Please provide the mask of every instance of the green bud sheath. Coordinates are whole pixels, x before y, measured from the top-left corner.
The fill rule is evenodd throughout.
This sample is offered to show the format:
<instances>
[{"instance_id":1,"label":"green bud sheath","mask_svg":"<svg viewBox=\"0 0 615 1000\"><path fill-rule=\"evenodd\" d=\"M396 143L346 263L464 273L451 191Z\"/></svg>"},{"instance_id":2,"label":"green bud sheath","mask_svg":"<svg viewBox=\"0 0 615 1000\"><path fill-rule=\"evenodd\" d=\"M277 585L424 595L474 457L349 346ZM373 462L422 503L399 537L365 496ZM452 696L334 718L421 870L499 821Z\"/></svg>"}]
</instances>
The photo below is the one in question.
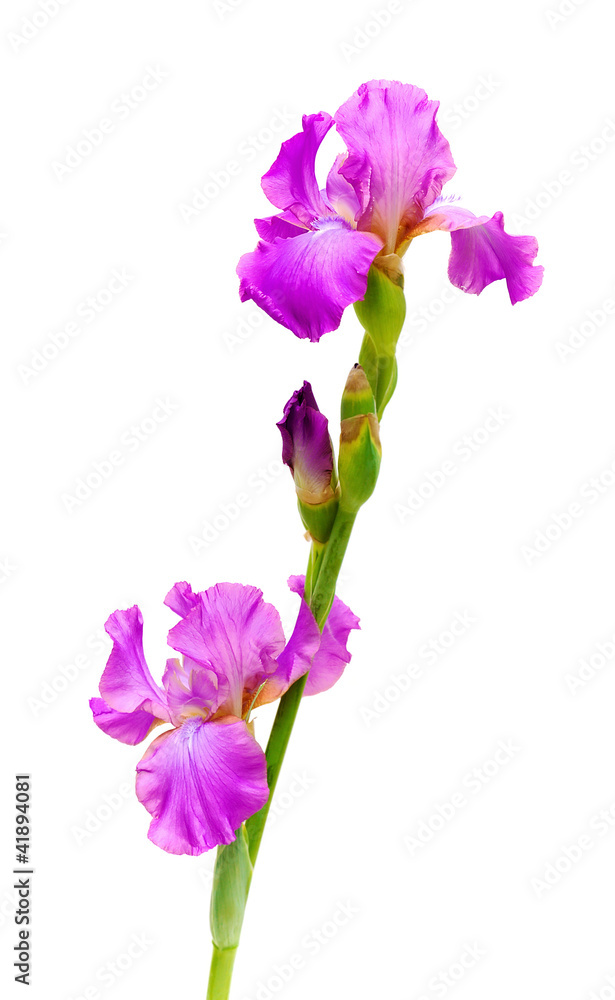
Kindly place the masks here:
<instances>
[{"instance_id":1,"label":"green bud sheath","mask_svg":"<svg viewBox=\"0 0 615 1000\"><path fill-rule=\"evenodd\" d=\"M245 907L253 869L249 854L247 836L244 825L237 833L236 840L227 845L223 845L218 848L213 880L210 913L210 922L214 946L219 950L235 949L239 942Z\"/></svg>"},{"instance_id":2,"label":"green bud sheath","mask_svg":"<svg viewBox=\"0 0 615 1000\"><path fill-rule=\"evenodd\" d=\"M339 489L336 483L336 489L334 495L324 502L318 503L308 503L303 498L302 491L297 490L299 512L304 526L314 541L325 544L331 533L339 505Z\"/></svg>"},{"instance_id":3,"label":"green bud sheath","mask_svg":"<svg viewBox=\"0 0 615 1000\"><path fill-rule=\"evenodd\" d=\"M400 259L394 254L377 257L368 274L367 290L364 299L355 303L355 311L366 332L360 354L359 360L365 371L375 397L379 419L394 391L397 379L397 367L395 357L396 346L404 323L406 306L403 290L403 276Z\"/></svg>"},{"instance_id":4,"label":"green bud sheath","mask_svg":"<svg viewBox=\"0 0 615 1000\"><path fill-rule=\"evenodd\" d=\"M340 506L345 512L356 513L371 495L375 487L380 467L381 451L378 420L375 411L374 396L363 368L359 365L355 365L348 378L341 402L341 427L338 469L341 492Z\"/></svg>"}]
</instances>

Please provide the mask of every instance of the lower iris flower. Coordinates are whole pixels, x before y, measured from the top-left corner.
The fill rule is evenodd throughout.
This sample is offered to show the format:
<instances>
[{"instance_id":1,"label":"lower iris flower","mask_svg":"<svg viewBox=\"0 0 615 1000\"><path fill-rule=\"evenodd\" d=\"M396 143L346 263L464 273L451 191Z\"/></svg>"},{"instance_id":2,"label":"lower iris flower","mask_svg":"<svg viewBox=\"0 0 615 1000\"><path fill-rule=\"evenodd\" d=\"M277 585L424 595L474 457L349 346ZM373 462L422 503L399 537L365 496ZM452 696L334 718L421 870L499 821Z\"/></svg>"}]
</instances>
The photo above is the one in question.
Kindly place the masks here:
<instances>
[{"instance_id":1,"label":"lower iris flower","mask_svg":"<svg viewBox=\"0 0 615 1000\"><path fill-rule=\"evenodd\" d=\"M240 825L266 803L269 794L264 753L252 734L251 709L279 698L293 682L310 670L304 694L316 694L333 686L350 658L346 645L350 631L359 626L357 618L337 597L322 635L303 596L304 577L290 577L289 586L303 599L291 638L286 643L277 609L263 600L262 592L254 587L224 583L195 594L188 583L176 583L164 601L181 619L169 632L169 645L184 657L168 659L160 687L154 681L145 660L142 641L143 621L138 606L111 614L105 627L114 644L99 685L100 697L90 700L95 722L106 734L133 746L143 741L155 727L165 723L173 726L154 739L137 766L136 795L152 816L148 838L169 853L197 855L216 846L232 842Z\"/></svg>"},{"instance_id":2,"label":"lower iris flower","mask_svg":"<svg viewBox=\"0 0 615 1000\"><path fill-rule=\"evenodd\" d=\"M253 299L265 312L300 337L318 341L323 334L338 327L345 307L365 297L369 267L373 264L387 270L400 264L390 255L403 256L413 238L437 229L451 232L452 245L448 271L451 282L464 291L477 294L494 281L505 278L512 304L532 296L541 285L543 268L532 264L538 249L535 237L506 234L501 211L491 216L476 216L451 197L441 197L442 187L456 171L448 143L435 123L439 102L430 101L422 88L395 82L373 81L362 85L333 117L324 112L303 116L303 130L284 143L275 162L262 179L263 190L280 214L254 221L261 240L254 251L243 256L238 265L241 299ZM315 158L322 141L334 124L349 150L336 158L323 191L319 188L315 172Z\"/></svg>"}]
</instances>

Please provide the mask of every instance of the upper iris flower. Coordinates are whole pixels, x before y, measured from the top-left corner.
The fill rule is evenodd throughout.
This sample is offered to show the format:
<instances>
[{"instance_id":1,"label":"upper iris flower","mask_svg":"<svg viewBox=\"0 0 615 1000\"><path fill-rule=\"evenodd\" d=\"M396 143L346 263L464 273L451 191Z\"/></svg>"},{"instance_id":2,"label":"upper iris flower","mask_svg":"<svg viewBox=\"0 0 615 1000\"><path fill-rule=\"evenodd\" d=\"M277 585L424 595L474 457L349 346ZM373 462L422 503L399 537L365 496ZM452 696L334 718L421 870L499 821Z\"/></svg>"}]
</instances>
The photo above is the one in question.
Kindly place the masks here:
<instances>
[{"instance_id":1,"label":"upper iris flower","mask_svg":"<svg viewBox=\"0 0 615 1000\"><path fill-rule=\"evenodd\" d=\"M169 645L183 655L183 662L176 658L167 660L161 687L154 682L145 660L142 639L143 621L138 606L111 614L105 627L114 644L99 685L101 697L90 701L96 724L107 734L131 746L141 742L161 722L173 725L154 740L137 766L136 795L152 816L149 839L169 853L194 855L234 840L236 829L268 800L265 755L251 732L250 709L275 700L309 670L304 694L315 694L333 686L351 657L345 646L351 629L359 627L357 618L337 597L321 636L309 606L303 599L293 634L286 644L279 615L257 588L224 582L196 595L188 583L178 583L171 589L164 602L182 618L169 632ZM290 577L291 590L303 597L304 577Z\"/></svg>"},{"instance_id":2,"label":"upper iris flower","mask_svg":"<svg viewBox=\"0 0 615 1000\"><path fill-rule=\"evenodd\" d=\"M261 240L254 252L243 255L238 266L241 300L252 299L272 317L300 337L318 341L323 334L338 327L345 307L365 297L368 270L373 263L386 269L391 254L402 256L414 237L438 229L451 232L452 246L448 269L450 281L464 291L478 294L493 281L505 278L512 304L533 295L541 285L543 267L531 265L538 248L536 238L506 234L501 211L491 217L477 216L440 192L456 171L449 147L434 119L440 103L429 100L421 88L396 82L374 81L363 84L333 117L324 112L303 116L303 130L282 144L279 156L262 179L262 187L270 202L282 211L276 215L254 221ZM334 124L347 146L347 154L337 156L323 191L318 188L315 172L315 158L322 140Z\"/></svg>"}]
</instances>

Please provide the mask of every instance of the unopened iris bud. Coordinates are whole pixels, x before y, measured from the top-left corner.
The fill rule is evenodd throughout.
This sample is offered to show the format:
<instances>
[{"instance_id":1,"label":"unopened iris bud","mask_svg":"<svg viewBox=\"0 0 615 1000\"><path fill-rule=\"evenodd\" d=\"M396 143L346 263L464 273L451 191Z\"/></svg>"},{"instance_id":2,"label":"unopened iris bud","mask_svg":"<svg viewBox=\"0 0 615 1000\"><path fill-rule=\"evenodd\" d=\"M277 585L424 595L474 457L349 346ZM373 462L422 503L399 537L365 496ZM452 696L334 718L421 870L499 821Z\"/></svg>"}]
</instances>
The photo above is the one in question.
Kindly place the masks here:
<instances>
[{"instance_id":1,"label":"unopened iris bud","mask_svg":"<svg viewBox=\"0 0 615 1000\"><path fill-rule=\"evenodd\" d=\"M342 398L339 462L339 473L341 492L340 504L343 510L355 514L371 495L375 487L380 467L381 451L378 420L372 391L363 369L360 365L355 365L348 378Z\"/></svg>"},{"instance_id":2,"label":"unopened iris bud","mask_svg":"<svg viewBox=\"0 0 615 1000\"><path fill-rule=\"evenodd\" d=\"M305 381L302 388L296 391L286 405L282 420L277 423L282 436L283 446L282 459L289 467L293 476L300 514L304 525L314 540L323 543L328 540L338 507L339 491L332 444L328 429L328 421L318 408L310 383Z\"/></svg>"}]
</instances>

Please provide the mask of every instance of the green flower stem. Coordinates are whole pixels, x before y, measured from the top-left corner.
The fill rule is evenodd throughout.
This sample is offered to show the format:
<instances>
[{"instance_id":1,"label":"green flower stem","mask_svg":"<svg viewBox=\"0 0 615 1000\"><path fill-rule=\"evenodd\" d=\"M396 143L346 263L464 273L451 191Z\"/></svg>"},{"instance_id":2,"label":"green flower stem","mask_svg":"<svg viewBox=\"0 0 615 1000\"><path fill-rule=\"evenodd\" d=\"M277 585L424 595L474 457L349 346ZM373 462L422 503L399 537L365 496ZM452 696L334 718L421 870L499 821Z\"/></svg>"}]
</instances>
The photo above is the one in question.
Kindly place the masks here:
<instances>
[{"instance_id":1,"label":"green flower stem","mask_svg":"<svg viewBox=\"0 0 615 1000\"><path fill-rule=\"evenodd\" d=\"M322 631L334 599L337 581L345 554L356 516L356 512L348 512L341 506L338 513L320 565L317 580L313 583L310 607L319 626Z\"/></svg>"},{"instance_id":2,"label":"green flower stem","mask_svg":"<svg viewBox=\"0 0 615 1000\"><path fill-rule=\"evenodd\" d=\"M295 682L281 698L266 749L267 771L267 779L270 792L269 798L263 807L246 821L246 828L249 840L249 852L251 863L255 864L274 792L303 693L307 678L305 674Z\"/></svg>"},{"instance_id":3,"label":"green flower stem","mask_svg":"<svg viewBox=\"0 0 615 1000\"><path fill-rule=\"evenodd\" d=\"M295 682L281 698L266 749L267 777L270 793L267 803L245 822L249 843L249 854L251 862L255 864L270 806L307 679L306 674ZM316 581L312 580L312 594L308 602L319 627L322 631L334 599L336 584L356 514L351 514L339 509L330 538L326 546ZM310 555L310 567L313 562Z\"/></svg>"},{"instance_id":4,"label":"green flower stem","mask_svg":"<svg viewBox=\"0 0 615 1000\"><path fill-rule=\"evenodd\" d=\"M218 848L212 894L212 929L215 937L233 943L233 947L220 947L214 942L207 996L207 1000L228 1000L236 951L253 869L258 853L271 803L307 679L306 674L295 682L281 698L266 749L267 779L270 792L267 802L260 810L248 819L244 827L246 836L239 830L235 843ZM311 552L309 566L312 588L310 605L321 632L333 602L337 581L356 515L339 509L329 541L324 551ZM247 840L249 863L244 856L243 844Z\"/></svg>"},{"instance_id":5,"label":"green flower stem","mask_svg":"<svg viewBox=\"0 0 615 1000\"><path fill-rule=\"evenodd\" d=\"M207 1000L226 1000L229 996L234 962L237 948L218 949L214 944L207 995Z\"/></svg>"}]
</instances>

